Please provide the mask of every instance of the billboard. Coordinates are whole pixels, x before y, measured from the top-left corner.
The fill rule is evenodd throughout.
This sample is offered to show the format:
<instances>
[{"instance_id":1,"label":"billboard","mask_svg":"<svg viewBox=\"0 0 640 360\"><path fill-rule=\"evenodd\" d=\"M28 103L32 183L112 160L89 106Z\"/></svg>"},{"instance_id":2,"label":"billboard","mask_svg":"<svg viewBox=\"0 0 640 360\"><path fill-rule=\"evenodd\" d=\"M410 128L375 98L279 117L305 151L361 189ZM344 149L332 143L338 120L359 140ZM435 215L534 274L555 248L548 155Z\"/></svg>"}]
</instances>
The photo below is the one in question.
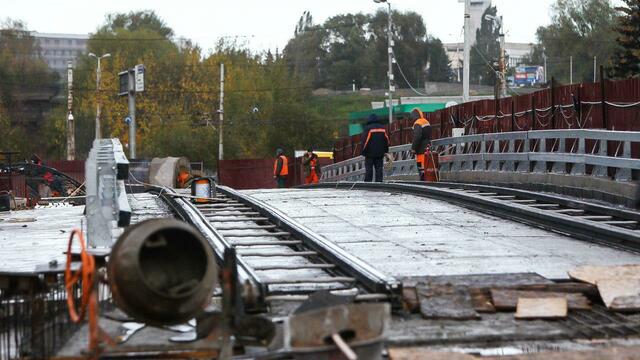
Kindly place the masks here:
<instances>
[{"instance_id":1,"label":"billboard","mask_svg":"<svg viewBox=\"0 0 640 360\"><path fill-rule=\"evenodd\" d=\"M544 82L544 68L541 66L517 66L514 78L514 85L519 87L532 86L539 84Z\"/></svg>"}]
</instances>

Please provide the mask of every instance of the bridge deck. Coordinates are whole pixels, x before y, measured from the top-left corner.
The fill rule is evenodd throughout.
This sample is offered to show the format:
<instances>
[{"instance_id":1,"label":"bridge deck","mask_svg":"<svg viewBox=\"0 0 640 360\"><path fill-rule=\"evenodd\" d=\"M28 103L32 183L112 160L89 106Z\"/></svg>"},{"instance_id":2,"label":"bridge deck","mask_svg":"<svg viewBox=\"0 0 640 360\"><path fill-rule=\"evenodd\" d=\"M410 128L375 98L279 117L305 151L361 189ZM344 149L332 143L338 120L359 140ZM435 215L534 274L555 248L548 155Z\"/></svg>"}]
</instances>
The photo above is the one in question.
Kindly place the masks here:
<instances>
[{"instance_id":1,"label":"bridge deck","mask_svg":"<svg viewBox=\"0 0 640 360\"><path fill-rule=\"evenodd\" d=\"M269 204L352 253L392 276L399 277L534 272L551 279L565 279L569 269L582 265L606 265L640 263L640 255L576 240L563 235L473 211L441 201L397 193L335 190L290 190L262 190L246 191L252 196Z\"/></svg>"}]
</instances>

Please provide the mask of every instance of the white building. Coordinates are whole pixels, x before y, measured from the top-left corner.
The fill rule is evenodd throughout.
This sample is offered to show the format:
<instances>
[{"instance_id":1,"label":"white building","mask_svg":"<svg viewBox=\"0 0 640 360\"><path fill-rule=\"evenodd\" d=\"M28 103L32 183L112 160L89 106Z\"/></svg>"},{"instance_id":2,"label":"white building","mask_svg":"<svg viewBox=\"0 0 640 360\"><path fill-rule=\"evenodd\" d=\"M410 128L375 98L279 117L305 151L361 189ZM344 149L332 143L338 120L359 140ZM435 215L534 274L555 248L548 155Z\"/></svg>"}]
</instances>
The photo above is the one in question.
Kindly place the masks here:
<instances>
[{"instance_id":1,"label":"white building","mask_svg":"<svg viewBox=\"0 0 640 360\"><path fill-rule=\"evenodd\" d=\"M41 50L41 55L48 64L50 68L62 74L66 72L68 60L75 61L79 55L86 53L87 49L87 42L89 38L89 34L66 34L44 33L32 32L32 36L36 39Z\"/></svg>"}]
</instances>

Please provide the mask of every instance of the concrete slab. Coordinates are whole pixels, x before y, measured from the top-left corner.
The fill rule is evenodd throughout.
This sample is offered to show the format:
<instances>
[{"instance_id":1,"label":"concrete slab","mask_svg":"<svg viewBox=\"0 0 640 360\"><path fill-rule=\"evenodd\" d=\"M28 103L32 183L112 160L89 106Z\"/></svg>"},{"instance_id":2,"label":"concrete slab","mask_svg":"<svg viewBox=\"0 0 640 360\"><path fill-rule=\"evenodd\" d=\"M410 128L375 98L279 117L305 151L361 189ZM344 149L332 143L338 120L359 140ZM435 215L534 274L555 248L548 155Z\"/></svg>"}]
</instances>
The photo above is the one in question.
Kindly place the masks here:
<instances>
[{"instance_id":1,"label":"concrete slab","mask_svg":"<svg viewBox=\"0 0 640 360\"><path fill-rule=\"evenodd\" d=\"M634 264L640 263L640 255L572 239L563 235L489 215L472 211L443 201L391 192L374 192L358 190L311 189L279 189L275 190L251 190L246 193L271 205L384 272L395 277L411 276L456 275L534 272L553 279L566 279L568 270L579 265Z\"/></svg>"}]
</instances>

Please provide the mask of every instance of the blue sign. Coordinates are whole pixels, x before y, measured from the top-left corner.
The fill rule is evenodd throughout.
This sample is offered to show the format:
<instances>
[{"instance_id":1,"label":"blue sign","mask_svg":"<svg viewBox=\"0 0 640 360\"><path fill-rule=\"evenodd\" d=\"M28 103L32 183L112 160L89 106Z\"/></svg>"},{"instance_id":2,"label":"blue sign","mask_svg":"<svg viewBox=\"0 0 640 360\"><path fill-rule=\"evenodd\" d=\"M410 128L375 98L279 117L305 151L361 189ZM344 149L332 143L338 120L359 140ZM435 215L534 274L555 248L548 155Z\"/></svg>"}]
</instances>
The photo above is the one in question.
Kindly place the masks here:
<instances>
[{"instance_id":1,"label":"blue sign","mask_svg":"<svg viewBox=\"0 0 640 360\"><path fill-rule=\"evenodd\" d=\"M124 122L127 124L131 124L132 120L130 116L126 116L128 117L125 117Z\"/></svg>"}]
</instances>

